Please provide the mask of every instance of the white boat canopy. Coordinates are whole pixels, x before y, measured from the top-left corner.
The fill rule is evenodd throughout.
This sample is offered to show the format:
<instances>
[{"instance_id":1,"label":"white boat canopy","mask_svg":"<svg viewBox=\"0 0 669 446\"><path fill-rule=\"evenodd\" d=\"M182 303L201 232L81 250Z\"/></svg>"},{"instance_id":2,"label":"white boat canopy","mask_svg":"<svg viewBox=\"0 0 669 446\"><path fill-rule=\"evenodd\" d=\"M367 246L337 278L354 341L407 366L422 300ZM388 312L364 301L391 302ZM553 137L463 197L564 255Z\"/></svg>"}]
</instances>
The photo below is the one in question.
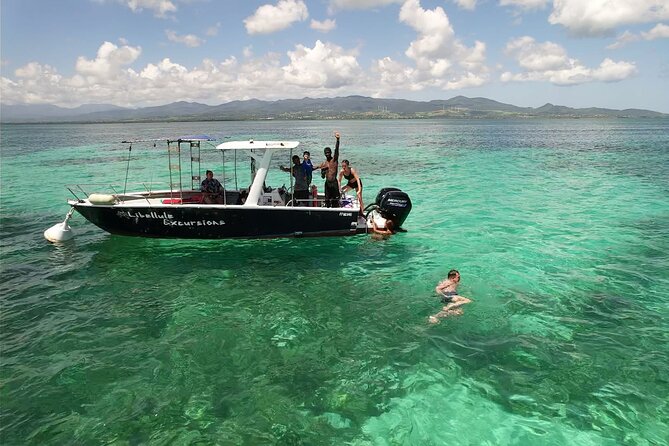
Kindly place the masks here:
<instances>
[{"instance_id":1,"label":"white boat canopy","mask_svg":"<svg viewBox=\"0 0 669 446\"><path fill-rule=\"evenodd\" d=\"M216 138L210 137L206 135L193 135L189 136L185 136L177 138L158 138L144 139L124 140L120 142L124 144L128 143L131 144L138 143L151 142L155 143L159 142L176 143L181 142L185 143L196 142L209 142L216 141Z\"/></svg>"},{"instance_id":2,"label":"white boat canopy","mask_svg":"<svg viewBox=\"0 0 669 446\"><path fill-rule=\"evenodd\" d=\"M297 141L258 141L251 140L247 141L231 141L219 144L215 147L220 150L240 150L263 149L289 150L298 147L300 143Z\"/></svg>"}]
</instances>

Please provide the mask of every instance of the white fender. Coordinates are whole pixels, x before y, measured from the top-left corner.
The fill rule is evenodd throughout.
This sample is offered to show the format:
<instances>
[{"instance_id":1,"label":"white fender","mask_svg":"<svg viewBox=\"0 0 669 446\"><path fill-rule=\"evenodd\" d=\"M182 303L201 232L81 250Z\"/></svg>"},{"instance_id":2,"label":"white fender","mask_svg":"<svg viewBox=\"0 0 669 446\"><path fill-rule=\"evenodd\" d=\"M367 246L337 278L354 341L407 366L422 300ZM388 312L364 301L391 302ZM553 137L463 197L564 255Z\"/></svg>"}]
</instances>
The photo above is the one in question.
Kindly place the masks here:
<instances>
[{"instance_id":1,"label":"white fender","mask_svg":"<svg viewBox=\"0 0 669 446\"><path fill-rule=\"evenodd\" d=\"M118 200L114 195L104 194L91 194L88 198L88 200L91 204L98 205L116 204Z\"/></svg>"}]
</instances>

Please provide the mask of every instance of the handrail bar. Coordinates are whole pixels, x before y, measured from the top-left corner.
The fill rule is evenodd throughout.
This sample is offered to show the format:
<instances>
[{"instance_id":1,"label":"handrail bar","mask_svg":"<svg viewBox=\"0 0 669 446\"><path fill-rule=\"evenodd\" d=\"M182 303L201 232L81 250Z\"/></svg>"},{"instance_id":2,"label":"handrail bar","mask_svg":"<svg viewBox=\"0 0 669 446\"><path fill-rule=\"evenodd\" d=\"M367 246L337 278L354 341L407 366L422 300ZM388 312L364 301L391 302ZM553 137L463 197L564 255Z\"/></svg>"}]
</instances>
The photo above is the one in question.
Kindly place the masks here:
<instances>
[{"instance_id":1,"label":"handrail bar","mask_svg":"<svg viewBox=\"0 0 669 446\"><path fill-rule=\"evenodd\" d=\"M75 198L78 202L80 202L82 201L70 187L66 186L66 188Z\"/></svg>"}]
</instances>

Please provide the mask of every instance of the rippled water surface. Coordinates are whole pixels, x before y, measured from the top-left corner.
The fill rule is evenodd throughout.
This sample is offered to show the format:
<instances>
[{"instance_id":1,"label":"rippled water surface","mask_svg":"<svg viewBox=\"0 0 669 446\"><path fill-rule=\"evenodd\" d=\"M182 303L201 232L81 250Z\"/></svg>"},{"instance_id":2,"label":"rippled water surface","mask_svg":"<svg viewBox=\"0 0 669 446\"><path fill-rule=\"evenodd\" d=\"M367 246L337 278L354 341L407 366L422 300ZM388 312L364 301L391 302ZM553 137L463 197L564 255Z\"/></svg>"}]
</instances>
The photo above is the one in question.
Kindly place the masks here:
<instances>
[{"instance_id":1,"label":"rippled water surface","mask_svg":"<svg viewBox=\"0 0 669 446\"><path fill-rule=\"evenodd\" d=\"M0 440L4 444L119 444L440 445L444 444L663 445L669 437L669 122L662 120L438 121L227 122L89 125L15 125L2 127ZM397 186L410 193L414 206L403 233L381 242L367 237L248 241L171 241L110 236L76 215L71 223L78 236L70 244L50 245L42 237L43 230L64 218L69 193L62 185L79 183L124 184L128 151L121 139L206 133L221 138L296 139L320 162L323 146L333 144L332 130L342 132L342 158L348 158L364 179L366 202L372 201L380 187ZM473 299L463 315L430 327L425 319L440 308L433 286L453 267L462 273L461 293ZM162 147L133 147L129 177L135 181L166 181L167 164ZM221 154L206 150L204 164L232 182L233 171L221 172ZM270 178L277 185L288 180L275 168Z\"/></svg>"}]
</instances>

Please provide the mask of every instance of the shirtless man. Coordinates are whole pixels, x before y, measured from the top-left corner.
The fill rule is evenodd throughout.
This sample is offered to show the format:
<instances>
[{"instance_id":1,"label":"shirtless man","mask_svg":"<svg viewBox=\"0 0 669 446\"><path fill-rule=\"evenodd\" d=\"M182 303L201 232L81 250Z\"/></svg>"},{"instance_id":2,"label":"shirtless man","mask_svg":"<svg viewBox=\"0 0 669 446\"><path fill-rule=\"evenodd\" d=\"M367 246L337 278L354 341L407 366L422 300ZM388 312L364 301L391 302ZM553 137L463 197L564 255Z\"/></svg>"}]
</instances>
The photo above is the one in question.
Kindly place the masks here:
<instances>
[{"instance_id":1,"label":"shirtless man","mask_svg":"<svg viewBox=\"0 0 669 446\"><path fill-rule=\"evenodd\" d=\"M324 154L327 160L314 167L314 170L319 169L326 169L325 194L325 203L326 207L338 207L340 196L339 183L337 180L338 169L339 165L338 160L339 154L340 136L339 132L335 132L336 142L334 156L332 156L332 151L330 147L325 147Z\"/></svg>"},{"instance_id":2,"label":"shirtless man","mask_svg":"<svg viewBox=\"0 0 669 446\"><path fill-rule=\"evenodd\" d=\"M471 302L471 300L458 294L457 289L460 279L460 273L456 270L450 270L446 279L445 279L437 285L435 289L436 293L442 296L442 303L446 304L441 311L434 315L429 317L429 323L438 323L440 318L452 315L461 315L462 311L461 306Z\"/></svg>"}]
</instances>

